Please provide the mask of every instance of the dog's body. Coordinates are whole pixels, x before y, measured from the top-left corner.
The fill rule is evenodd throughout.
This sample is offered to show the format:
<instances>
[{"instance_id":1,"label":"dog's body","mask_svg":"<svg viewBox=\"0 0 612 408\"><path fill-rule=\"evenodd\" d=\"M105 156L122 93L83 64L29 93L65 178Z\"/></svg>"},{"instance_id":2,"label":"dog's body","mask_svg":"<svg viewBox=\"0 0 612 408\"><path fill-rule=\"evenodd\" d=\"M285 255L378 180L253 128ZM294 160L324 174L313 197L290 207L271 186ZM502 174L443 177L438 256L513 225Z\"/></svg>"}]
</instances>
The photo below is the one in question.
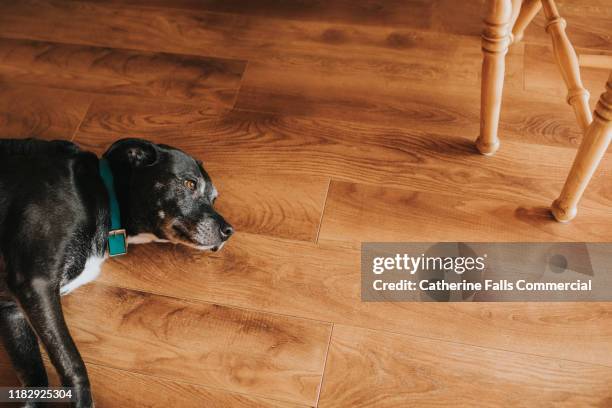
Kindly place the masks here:
<instances>
[{"instance_id":1,"label":"dog's body","mask_svg":"<svg viewBox=\"0 0 612 408\"><path fill-rule=\"evenodd\" d=\"M105 255L110 226L109 193L99 173L99 159L93 154L82 150L68 141L0 140L0 332L5 346L24 386L48 386L48 381L36 339L41 340L64 385L75 388L76 406L88 407L93 405L86 369L66 326L61 310L60 297L97 277ZM121 213L121 222L131 243L158 241L184 244L203 250L220 248L233 232L232 228L212 207L217 193L201 163L177 149L136 139L125 139L114 144L105 154L115 179L114 185Z\"/></svg>"}]
</instances>

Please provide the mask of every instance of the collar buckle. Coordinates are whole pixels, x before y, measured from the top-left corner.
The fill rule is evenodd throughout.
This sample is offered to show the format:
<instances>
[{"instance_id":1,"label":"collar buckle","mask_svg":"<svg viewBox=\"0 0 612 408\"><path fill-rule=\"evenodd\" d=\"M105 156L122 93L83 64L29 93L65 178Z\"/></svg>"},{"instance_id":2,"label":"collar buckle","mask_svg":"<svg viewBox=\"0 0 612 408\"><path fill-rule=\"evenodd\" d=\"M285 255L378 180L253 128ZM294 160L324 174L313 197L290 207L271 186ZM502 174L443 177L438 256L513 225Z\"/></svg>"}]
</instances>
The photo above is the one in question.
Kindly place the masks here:
<instances>
[{"instance_id":1,"label":"collar buckle","mask_svg":"<svg viewBox=\"0 0 612 408\"><path fill-rule=\"evenodd\" d=\"M108 236L108 246L109 256L113 257L127 254L127 246L128 246L126 230L124 229L116 229L114 230L110 230Z\"/></svg>"}]
</instances>

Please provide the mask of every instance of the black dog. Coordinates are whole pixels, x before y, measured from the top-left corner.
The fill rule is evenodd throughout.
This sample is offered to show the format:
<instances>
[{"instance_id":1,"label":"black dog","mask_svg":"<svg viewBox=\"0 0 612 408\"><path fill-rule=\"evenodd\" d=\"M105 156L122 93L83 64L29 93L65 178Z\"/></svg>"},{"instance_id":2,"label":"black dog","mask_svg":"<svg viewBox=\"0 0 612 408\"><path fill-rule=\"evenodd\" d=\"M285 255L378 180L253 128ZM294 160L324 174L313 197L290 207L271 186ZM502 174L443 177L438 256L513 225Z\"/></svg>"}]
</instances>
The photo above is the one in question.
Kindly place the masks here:
<instances>
[{"instance_id":1,"label":"black dog","mask_svg":"<svg viewBox=\"0 0 612 408\"><path fill-rule=\"evenodd\" d=\"M93 403L86 368L66 326L61 310L60 297L97 276L113 240L121 246L127 236L127 242L136 243L159 241L184 244L202 250L218 250L233 233L233 228L212 208L217 192L201 163L178 149L138 139L124 139L113 144L100 160L92 153L81 150L73 143L62 141L0 140L0 328L3 342L24 386L44 387L49 384L38 346L38 338L42 342L65 387L74 387L77 407L92 407ZM110 175L100 174L105 165ZM124 230L113 231L119 222Z\"/></svg>"}]
</instances>

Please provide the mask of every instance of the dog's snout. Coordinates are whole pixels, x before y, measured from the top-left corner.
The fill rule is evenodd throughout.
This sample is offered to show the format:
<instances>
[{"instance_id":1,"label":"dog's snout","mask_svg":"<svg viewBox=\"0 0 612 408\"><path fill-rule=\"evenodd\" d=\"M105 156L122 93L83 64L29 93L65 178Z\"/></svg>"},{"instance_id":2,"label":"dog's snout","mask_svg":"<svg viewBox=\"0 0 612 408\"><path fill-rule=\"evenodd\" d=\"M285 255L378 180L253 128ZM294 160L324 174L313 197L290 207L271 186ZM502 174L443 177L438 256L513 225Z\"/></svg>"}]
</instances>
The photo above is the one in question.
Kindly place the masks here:
<instances>
[{"instance_id":1,"label":"dog's snout","mask_svg":"<svg viewBox=\"0 0 612 408\"><path fill-rule=\"evenodd\" d=\"M228 239L234 232L234 228L229 224L225 222L220 225L220 234L222 238L224 241Z\"/></svg>"}]
</instances>

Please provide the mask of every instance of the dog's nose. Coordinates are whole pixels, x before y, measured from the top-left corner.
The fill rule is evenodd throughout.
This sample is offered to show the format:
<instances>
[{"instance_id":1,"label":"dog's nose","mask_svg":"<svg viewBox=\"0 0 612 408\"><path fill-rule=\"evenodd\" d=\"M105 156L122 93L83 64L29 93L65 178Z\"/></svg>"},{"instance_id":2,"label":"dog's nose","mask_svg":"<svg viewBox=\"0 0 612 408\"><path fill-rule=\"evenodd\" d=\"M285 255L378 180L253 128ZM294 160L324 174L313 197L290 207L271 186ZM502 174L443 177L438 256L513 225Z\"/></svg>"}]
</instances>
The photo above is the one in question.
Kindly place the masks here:
<instances>
[{"instance_id":1,"label":"dog's nose","mask_svg":"<svg viewBox=\"0 0 612 408\"><path fill-rule=\"evenodd\" d=\"M224 223L224 224L220 226L220 234L222 238L224 241L228 239L234 233L234 229L230 224Z\"/></svg>"}]
</instances>

